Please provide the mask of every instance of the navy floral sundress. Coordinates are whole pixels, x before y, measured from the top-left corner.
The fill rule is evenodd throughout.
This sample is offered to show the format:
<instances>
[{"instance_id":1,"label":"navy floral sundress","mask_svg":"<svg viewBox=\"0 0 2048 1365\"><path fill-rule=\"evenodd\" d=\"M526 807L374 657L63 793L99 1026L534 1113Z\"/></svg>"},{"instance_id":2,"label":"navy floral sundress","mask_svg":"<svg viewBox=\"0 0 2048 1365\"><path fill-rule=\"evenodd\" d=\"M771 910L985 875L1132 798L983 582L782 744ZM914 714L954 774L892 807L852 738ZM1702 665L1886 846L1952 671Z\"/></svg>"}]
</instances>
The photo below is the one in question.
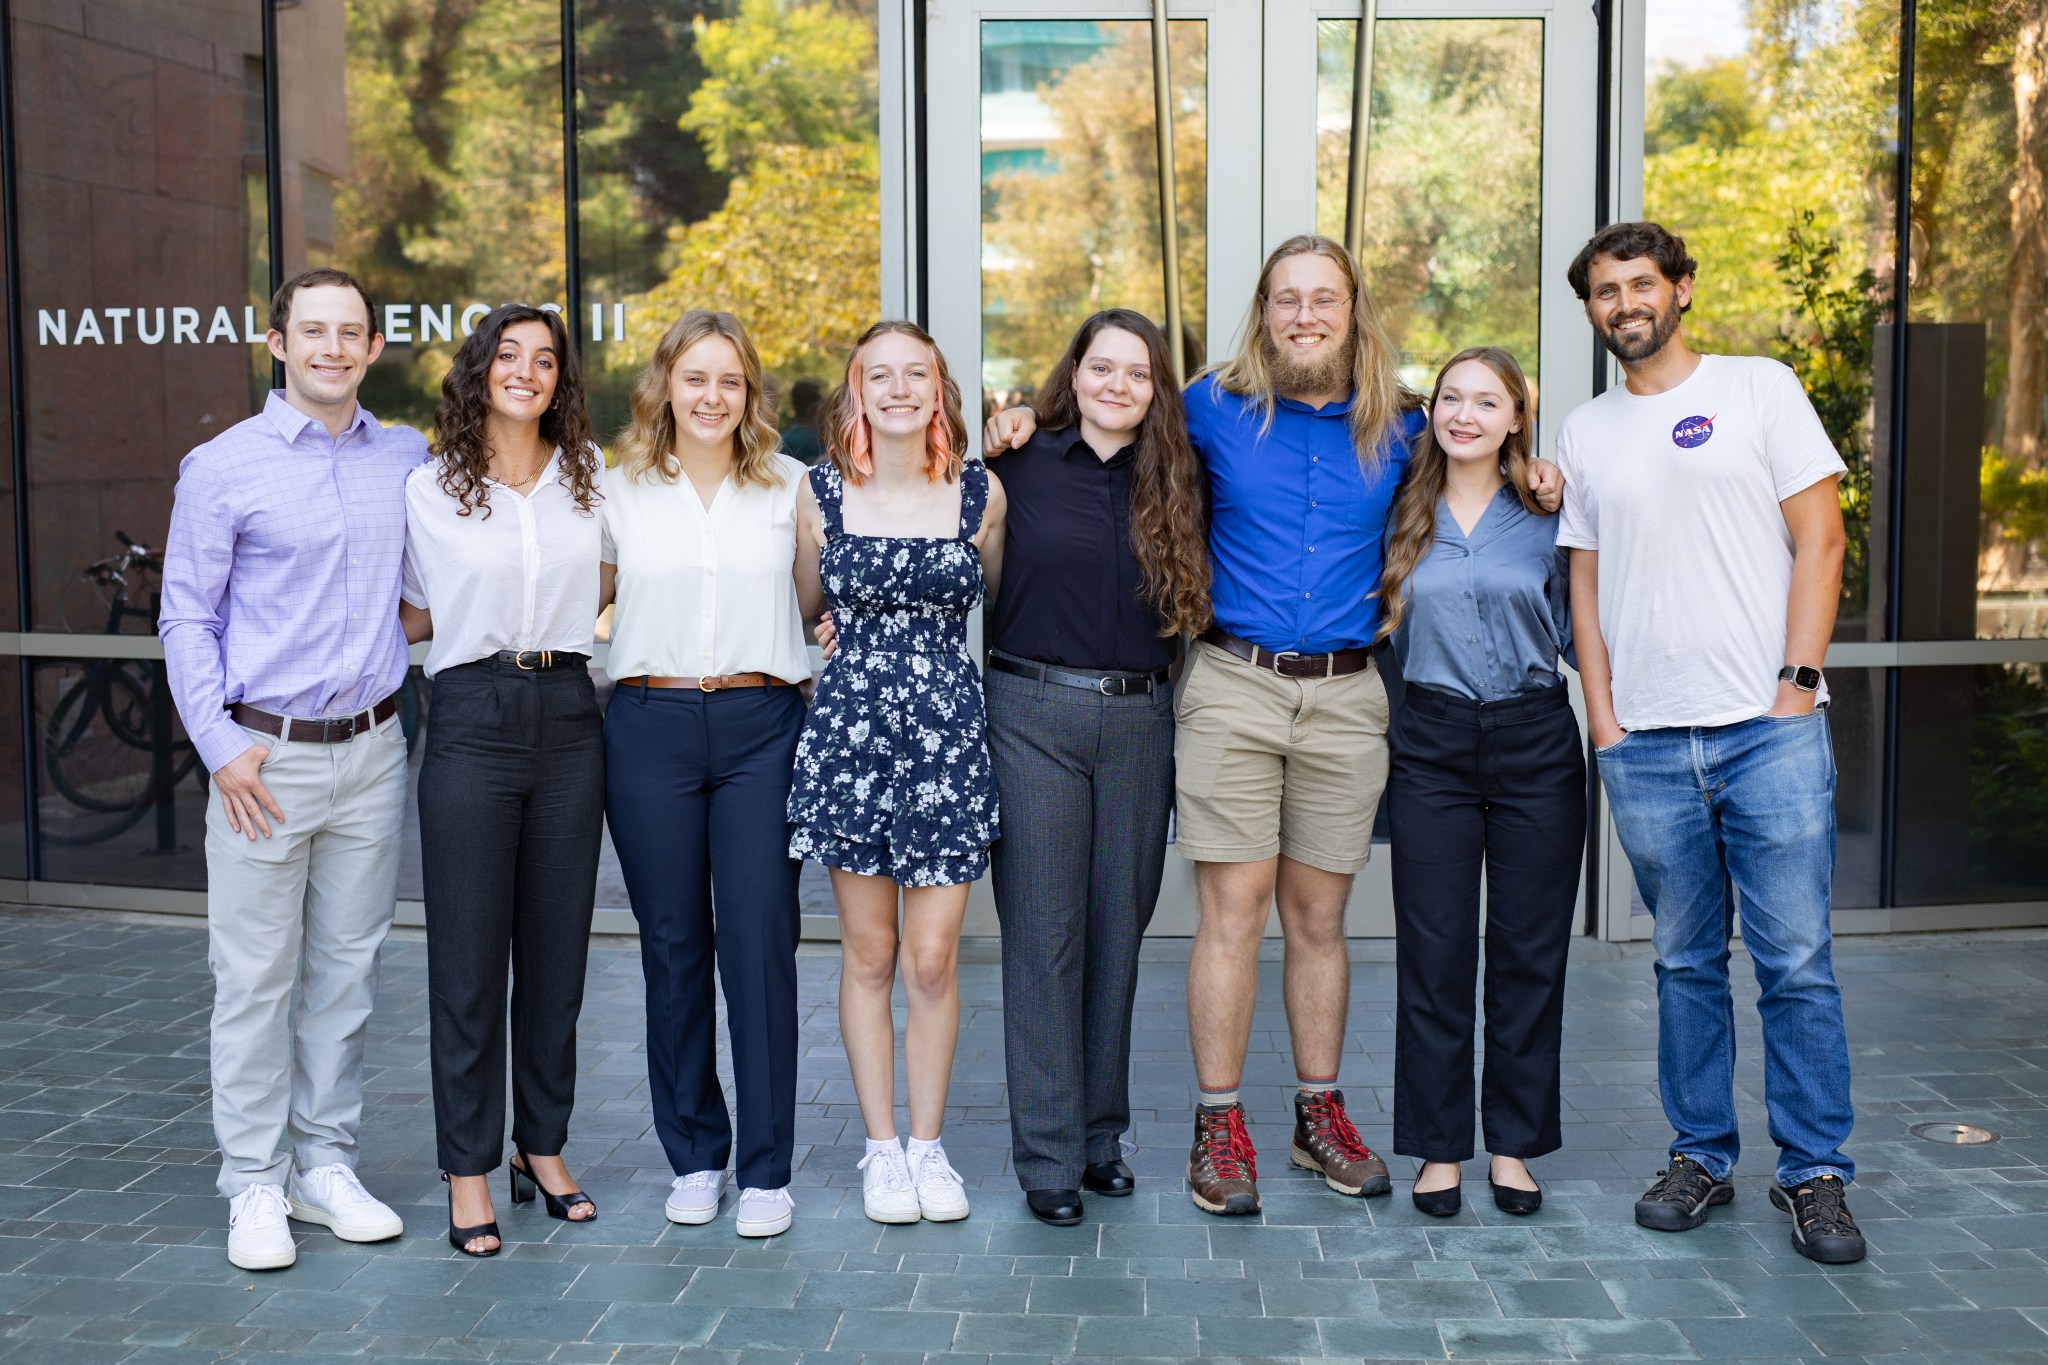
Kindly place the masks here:
<instances>
[{"instance_id":1,"label":"navy floral sundress","mask_svg":"<svg viewBox=\"0 0 2048 1365\"><path fill-rule=\"evenodd\" d=\"M960 531L954 539L849 535L842 528L842 475L828 462L807 471L827 533L819 567L838 633L837 647L817 686L799 743L788 811L793 828L789 854L859 874L891 877L904 886L953 885L977 880L988 867L988 846L997 836L998 800L986 745L983 694L978 670L966 648L966 618L985 594L980 558L971 538L980 527L989 489L986 467L972 460L961 471Z\"/></svg>"}]
</instances>

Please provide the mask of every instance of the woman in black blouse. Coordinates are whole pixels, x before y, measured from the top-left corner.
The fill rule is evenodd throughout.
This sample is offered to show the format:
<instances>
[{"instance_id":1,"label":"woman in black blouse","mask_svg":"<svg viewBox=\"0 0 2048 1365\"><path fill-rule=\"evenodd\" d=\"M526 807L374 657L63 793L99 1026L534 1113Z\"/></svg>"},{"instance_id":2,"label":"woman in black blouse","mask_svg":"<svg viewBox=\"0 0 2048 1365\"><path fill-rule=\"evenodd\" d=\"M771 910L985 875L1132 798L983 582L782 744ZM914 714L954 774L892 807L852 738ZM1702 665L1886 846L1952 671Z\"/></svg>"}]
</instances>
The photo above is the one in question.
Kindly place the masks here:
<instances>
[{"instance_id":1,"label":"woman in black blouse","mask_svg":"<svg viewBox=\"0 0 2048 1365\"><path fill-rule=\"evenodd\" d=\"M1080 1189L1111 1196L1130 1194L1135 1184L1118 1142L1129 1123L1128 1066L1138 947L1159 893L1174 791L1174 714L1168 674L1183 635L1209 623L1209 576L1201 475L1162 333L1141 314L1116 308L1085 321L1041 390L1036 434L1000 462L1010 502L1002 588L987 615L989 655L985 686L991 756L1001 798L1000 840L992 848L994 887L1003 940L1006 1053L1015 1168L1033 1215L1058 1226L1081 1221Z\"/></svg>"}]
</instances>

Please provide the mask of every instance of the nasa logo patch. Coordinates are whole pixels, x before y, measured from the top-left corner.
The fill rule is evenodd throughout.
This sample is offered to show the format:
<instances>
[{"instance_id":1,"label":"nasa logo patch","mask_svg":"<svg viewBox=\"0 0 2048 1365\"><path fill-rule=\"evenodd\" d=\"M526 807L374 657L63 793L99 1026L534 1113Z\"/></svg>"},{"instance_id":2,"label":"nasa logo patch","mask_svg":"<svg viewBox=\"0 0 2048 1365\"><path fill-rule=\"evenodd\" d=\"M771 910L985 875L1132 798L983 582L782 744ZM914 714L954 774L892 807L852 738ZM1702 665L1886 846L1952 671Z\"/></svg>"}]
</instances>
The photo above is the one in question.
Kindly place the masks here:
<instances>
[{"instance_id":1,"label":"nasa logo patch","mask_svg":"<svg viewBox=\"0 0 2048 1365\"><path fill-rule=\"evenodd\" d=\"M1713 435L1714 416L1691 416L1683 419L1675 425L1672 431L1672 441L1680 448L1691 449L1705 444Z\"/></svg>"}]
</instances>

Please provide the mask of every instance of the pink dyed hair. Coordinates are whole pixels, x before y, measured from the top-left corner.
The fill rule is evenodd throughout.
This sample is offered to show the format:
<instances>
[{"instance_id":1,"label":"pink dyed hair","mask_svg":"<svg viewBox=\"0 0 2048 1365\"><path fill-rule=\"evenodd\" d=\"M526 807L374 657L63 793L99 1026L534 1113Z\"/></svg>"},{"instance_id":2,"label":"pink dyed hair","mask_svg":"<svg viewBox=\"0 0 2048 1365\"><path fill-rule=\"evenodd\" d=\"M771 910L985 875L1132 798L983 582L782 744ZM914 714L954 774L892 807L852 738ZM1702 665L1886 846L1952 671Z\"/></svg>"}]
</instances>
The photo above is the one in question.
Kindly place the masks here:
<instances>
[{"instance_id":1,"label":"pink dyed hair","mask_svg":"<svg viewBox=\"0 0 2048 1365\"><path fill-rule=\"evenodd\" d=\"M926 476L932 483L957 479L962 466L968 438L961 411L961 394L934 339L920 327L910 321L884 320L868 328L856 342L848 362L844 380L827 401L825 428L829 456L847 483L860 484L873 475L872 438L861 395L860 358L865 346L882 335L901 334L921 343L930 351L939 383L941 402L926 432Z\"/></svg>"}]
</instances>

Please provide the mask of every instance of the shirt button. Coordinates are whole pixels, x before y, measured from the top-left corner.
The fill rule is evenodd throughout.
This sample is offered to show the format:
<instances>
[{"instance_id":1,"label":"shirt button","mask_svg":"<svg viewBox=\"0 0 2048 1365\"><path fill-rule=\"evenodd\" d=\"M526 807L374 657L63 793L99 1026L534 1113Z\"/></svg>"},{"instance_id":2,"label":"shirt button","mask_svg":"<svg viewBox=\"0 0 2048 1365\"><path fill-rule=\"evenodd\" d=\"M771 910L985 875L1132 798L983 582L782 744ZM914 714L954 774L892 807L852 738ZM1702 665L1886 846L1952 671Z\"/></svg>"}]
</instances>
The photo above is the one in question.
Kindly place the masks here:
<instances>
[{"instance_id":1,"label":"shirt button","mask_svg":"<svg viewBox=\"0 0 2048 1365\"><path fill-rule=\"evenodd\" d=\"M1311 553L1315 552L1315 546L1308 546L1308 552Z\"/></svg>"},{"instance_id":2,"label":"shirt button","mask_svg":"<svg viewBox=\"0 0 2048 1365\"><path fill-rule=\"evenodd\" d=\"M1312 593L1304 592L1304 599L1308 599L1312 597Z\"/></svg>"}]
</instances>

